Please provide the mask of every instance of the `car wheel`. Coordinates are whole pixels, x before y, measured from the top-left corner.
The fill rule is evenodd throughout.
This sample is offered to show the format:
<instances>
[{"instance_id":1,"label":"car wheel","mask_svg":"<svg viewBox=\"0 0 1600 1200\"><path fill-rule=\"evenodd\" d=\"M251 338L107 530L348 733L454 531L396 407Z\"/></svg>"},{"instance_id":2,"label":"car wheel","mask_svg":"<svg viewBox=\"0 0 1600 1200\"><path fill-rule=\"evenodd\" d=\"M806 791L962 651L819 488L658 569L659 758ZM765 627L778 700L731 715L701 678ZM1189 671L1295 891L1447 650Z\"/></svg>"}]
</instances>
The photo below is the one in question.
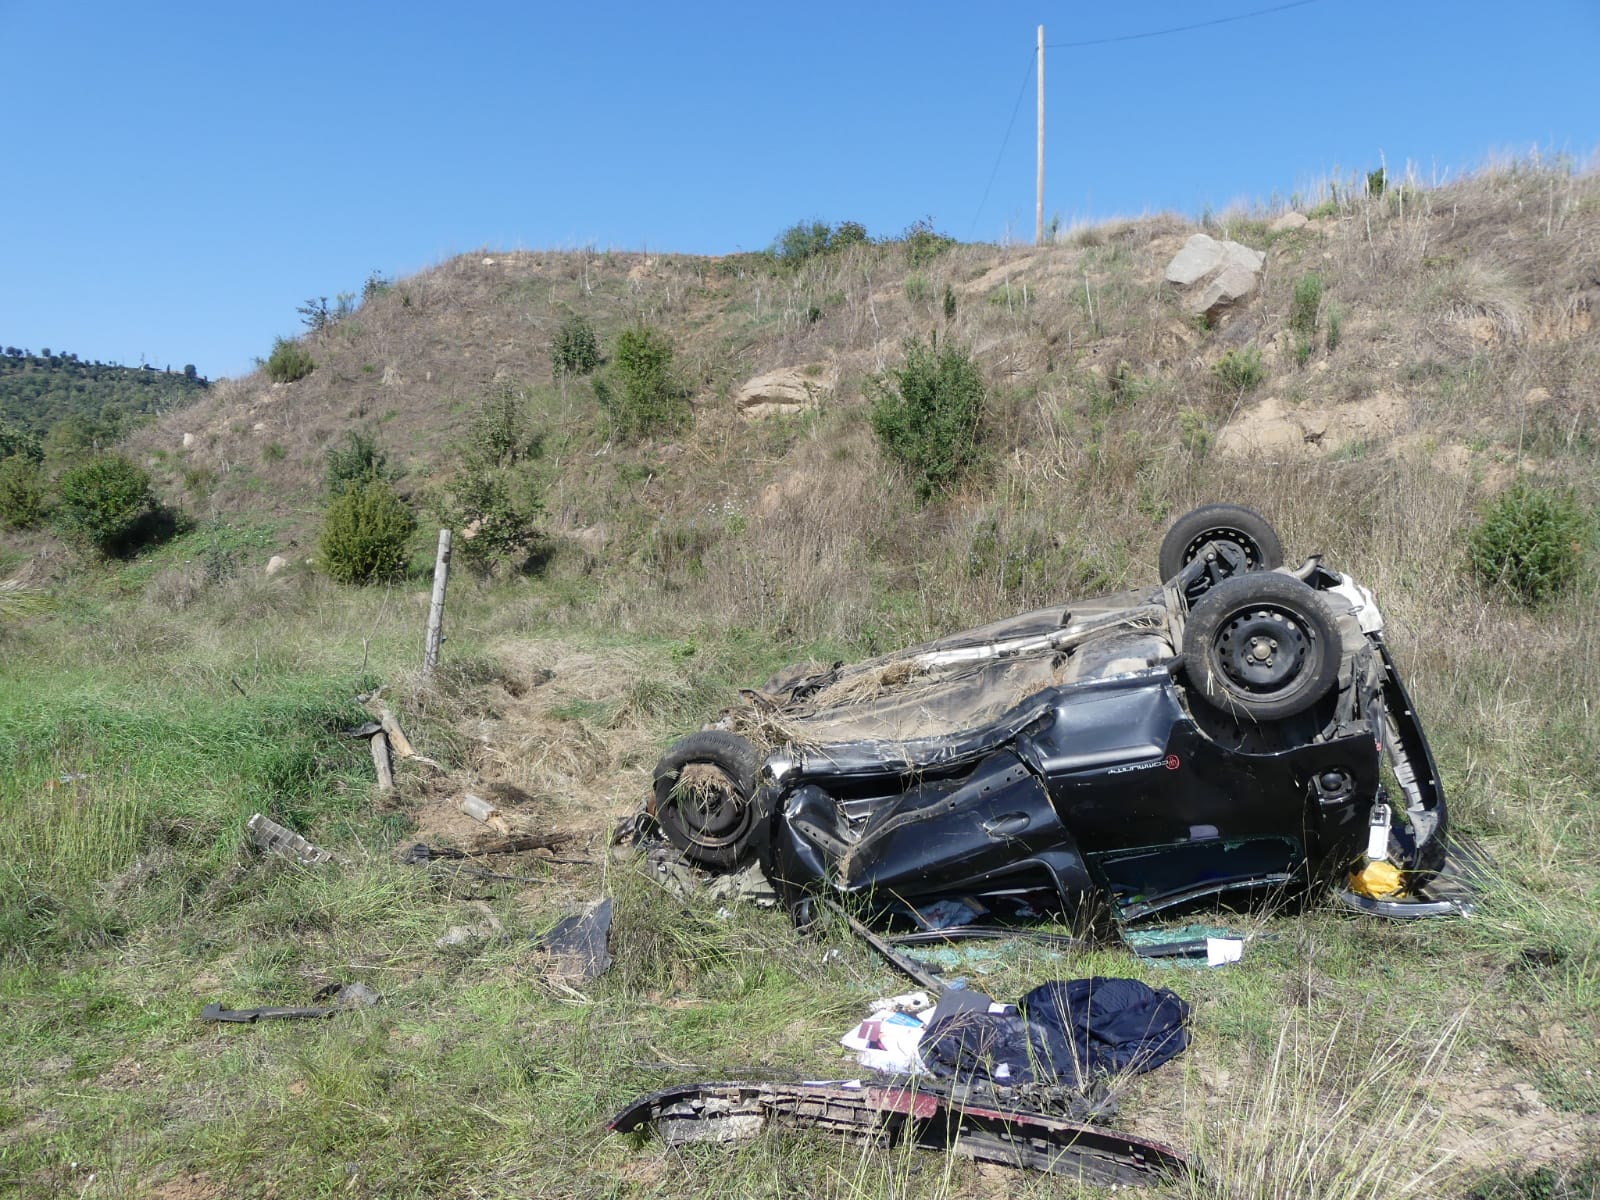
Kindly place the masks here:
<instances>
[{"instance_id":1,"label":"car wheel","mask_svg":"<svg viewBox=\"0 0 1600 1200\"><path fill-rule=\"evenodd\" d=\"M1342 643L1334 616L1314 589L1290 575L1268 572L1236 576L1216 584L1191 608L1183 639L1183 671L1193 689L1207 702L1224 713L1241 714L1257 722L1282 719L1304 711L1328 693L1337 681Z\"/></svg>"},{"instance_id":2,"label":"car wheel","mask_svg":"<svg viewBox=\"0 0 1600 1200\"><path fill-rule=\"evenodd\" d=\"M763 826L757 811L755 782L761 756L749 740L722 730L706 730L688 736L675 743L658 762L653 776L653 814L669 840L695 864L713 870L732 870L755 850L757 836Z\"/></svg>"},{"instance_id":3,"label":"car wheel","mask_svg":"<svg viewBox=\"0 0 1600 1200\"><path fill-rule=\"evenodd\" d=\"M1157 559L1162 582L1170 581L1198 557L1205 557L1205 572L1185 587L1192 601L1224 578L1244 572L1269 571L1283 564L1283 553L1278 535L1264 516L1249 508L1228 504L1214 504L1195 509L1174 522L1163 539Z\"/></svg>"}]
</instances>

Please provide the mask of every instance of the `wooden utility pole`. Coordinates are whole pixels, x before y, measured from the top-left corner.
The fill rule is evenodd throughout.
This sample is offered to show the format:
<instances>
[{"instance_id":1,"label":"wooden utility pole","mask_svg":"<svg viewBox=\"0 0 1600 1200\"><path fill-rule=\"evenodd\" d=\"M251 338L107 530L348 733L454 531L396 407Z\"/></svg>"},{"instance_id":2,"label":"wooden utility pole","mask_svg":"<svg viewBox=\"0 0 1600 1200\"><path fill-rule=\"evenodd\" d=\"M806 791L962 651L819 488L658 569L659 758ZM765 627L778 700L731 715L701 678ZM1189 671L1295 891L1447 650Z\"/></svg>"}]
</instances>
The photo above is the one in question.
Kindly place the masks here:
<instances>
[{"instance_id":1,"label":"wooden utility pole","mask_svg":"<svg viewBox=\"0 0 1600 1200\"><path fill-rule=\"evenodd\" d=\"M434 580L426 636L422 675L424 681L430 680L437 664L442 640L442 625L453 532L447 528L439 531Z\"/></svg>"},{"instance_id":2,"label":"wooden utility pole","mask_svg":"<svg viewBox=\"0 0 1600 1200\"><path fill-rule=\"evenodd\" d=\"M1045 144L1045 65L1044 61L1045 41L1044 25L1040 24L1037 29L1037 173L1036 196L1036 245L1044 245L1044 166Z\"/></svg>"}]
</instances>

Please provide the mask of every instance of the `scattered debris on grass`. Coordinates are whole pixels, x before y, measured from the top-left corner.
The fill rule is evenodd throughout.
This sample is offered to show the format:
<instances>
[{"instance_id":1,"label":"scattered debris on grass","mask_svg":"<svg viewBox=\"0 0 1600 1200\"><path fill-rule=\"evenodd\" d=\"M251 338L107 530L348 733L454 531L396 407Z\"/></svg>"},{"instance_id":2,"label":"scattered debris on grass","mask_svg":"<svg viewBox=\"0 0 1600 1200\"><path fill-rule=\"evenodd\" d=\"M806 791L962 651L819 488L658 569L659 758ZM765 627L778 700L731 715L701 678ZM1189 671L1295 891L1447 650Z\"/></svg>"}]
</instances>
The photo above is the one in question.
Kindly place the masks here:
<instances>
[{"instance_id":1,"label":"scattered debris on grass","mask_svg":"<svg viewBox=\"0 0 1600 1200\"><path fill-rule=\"evenodd\" d=\"M301 836L257 812L246 822L251 842L266 851L308 865L327 863L334 860L332 853L318 848Z\"/></svg>"},{"instance_id":2,"label":"scattered debris on grass","mask_svg":"<svg viewBox=\"0 0 1600 1200\"><path fill-rule=\"evenodd\" d=\"M362 983L333 983L324 986L312 997L314 1001L329 1001L333 1003L308 1006L263 1006L241 1010L225 1009L218 1003L207 1004L199 1018L206 1021L253 1024L261 1020L278 1019L321 1019L331 1017L340 1012L375 1005L382 999L375 990Z\"/></svg>"},{"instance_id":3,"label":"scattered debris on grass","mask_svg":"<svg viewBox=\"0 0 1600 1200\"><path fill-rule=\"evenodd\" d=\"M568 982L585 982L595 979L610 967L613 960L608 948L613 908L613 900L607 897L592 902L577 913L564 918L535 942L536 946L548 954L551 961L550 976Z\"/></svg>"},{"instance_id":4,"label":"scattered debris on grass","mask_svg":"<svg viewBox=\"0 0 1600 1200\"><path fill-rule=\"evenodd\" d=\"M754 1136L768 1124L819 1128L882 1144L903 1143L1009 1166L1078 1177L1085 1182L1111 1186L1158 1183L1177 1179L1190 1169L1184 1157L1168 1146L1047 1114L1004 1107L982 1092L915 1085L872 1086L855 1081L844 1083L697 1083L682 1085L639 1098L611 1119L607 1127L619 1133L654 1128L669 1146L695 1141L730 1141Z\"/></svg>"}]
</instances>

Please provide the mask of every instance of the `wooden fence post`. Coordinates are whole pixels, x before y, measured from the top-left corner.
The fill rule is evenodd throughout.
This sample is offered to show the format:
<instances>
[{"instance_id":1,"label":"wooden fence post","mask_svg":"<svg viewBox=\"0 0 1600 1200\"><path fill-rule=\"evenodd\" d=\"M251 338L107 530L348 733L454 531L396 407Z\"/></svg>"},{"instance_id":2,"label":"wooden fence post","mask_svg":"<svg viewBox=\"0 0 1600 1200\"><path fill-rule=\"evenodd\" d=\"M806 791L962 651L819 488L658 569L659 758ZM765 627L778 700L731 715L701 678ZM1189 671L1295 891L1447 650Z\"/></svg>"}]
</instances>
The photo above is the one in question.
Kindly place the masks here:
<instances>
[{"instance_id":1,"label":"wooden fence post","mask_svg":"<svg viewBox=\"0 0 1600 1200\"><path fill-rule=\"evenodd\" d=\"M423 682L430 680L437 665L442 639L442 624L451 551L452 531L447 528L439 531L434 581L428 621L422 670Z\"/></svg>"}]
</instances>

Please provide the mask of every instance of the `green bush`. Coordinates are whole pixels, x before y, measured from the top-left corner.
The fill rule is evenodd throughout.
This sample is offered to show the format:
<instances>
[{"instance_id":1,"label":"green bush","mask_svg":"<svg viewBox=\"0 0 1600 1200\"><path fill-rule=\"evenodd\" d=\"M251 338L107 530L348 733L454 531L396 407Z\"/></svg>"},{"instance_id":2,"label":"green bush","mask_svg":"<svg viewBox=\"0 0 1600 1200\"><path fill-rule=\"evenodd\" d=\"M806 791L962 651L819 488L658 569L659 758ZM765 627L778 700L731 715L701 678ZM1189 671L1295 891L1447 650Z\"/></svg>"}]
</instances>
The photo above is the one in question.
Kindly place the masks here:
<instances>
[{"instance_id":1,"label":"green bush","mask_svg":"<svg viewBox=\"0 0 1600 1200\"><path fill-rule=\"evenodd\" d=\"M1214 376L1225 390L1240 397L1257 386L1264 380L1266 374L1259 349L1253 346L1228 350L1213 367Z\"/></svg>"},{"instance_id":2,"label":"green bush","mask_svg":"<svg viewBox=\"0 0 1600 1200\"><path fill-rule=\"evenodd\" d=\"M30 432L0 418L0 461L15 456L23 456L36 463L43 460L44 453L39 439Z\"/></svg>"},{"instance_id":3,"label":"green bush","mask_svg":"<svg viewBox=\"0 0 1600 1200\"><path fill-rule=\"evenodd\" d=\"M1290 327L1298 336L1301 345L1313 345L1319 322L1319 316L1324 289L1324 285L1320 275L1309 273L1301 278L1295 286L1290 318Z\"/></svg>"},{"instance_id":4,"label":"green bush","mask_svg":"<svg viewBox=\"0 0 1600 1200\"><path fill-rule=\"evenodd\" d=\"M63 536L81 548L91 549L107 556L127 554L171 531L162 525L164 514L156 498L149 474L124 456L114 454L97 457L63 474L58 481L59 502L54 516Z\"/></svg>"},{"instance_id":5,"label":"green bush","mask_svg":"<svg viewBox=\"0 0 1600 1200\"><path fill-rule=\"evenodd\" d=\"M677 430L689 422L691 413L684 390L675 380L672 369L673 349L668 337L653 328L640 326L624 330L618 337L613 358L617 387L597 384L596 393L619 437L629 439Z\"/></svg>"},{"instance_id":6,"label":"green bush","mask_svg":"<svg viewBox=\"0 0 1600 1200\"><path fill-rule=\"evenodd\" d=\"M266 375L274 382L293 382L308 376L316 367L309 351L297 343L280 337L275 340L273 349L265 364Z\"/></svg>"},{"instance_id":7,"label":"green bush","mask_svg":"<svg viewBox=\"0 0 1600 1200\"><path fill-rule=\"evenodd\" d=\"M44 515L46 498L43 479L37 461L25 453L16 453L0 459L0 526L16 529L26 529L38 524Z\"/></svg>"},{"instance_id":8,"label":"green bush","mask_svg":"<svg viewBox=\"0 0 1600 1200\"><path fill-rule=\"evenodd\" d=\"M914 267L925 265L955 245L956 239L935 229L930 218L924 218L910 225L902 236L910 265Z\"/></svg>"},{"instance_id":9,"label":"green bush","mask_svg":"<svg viewBox=\"0 0 1600 1200\"><path fill-rule=\"evenodd\" d=\"M562 323L551 346L552 369L559 375L588 375L599 365L600 359L598 343L594 329L583 315L572 315Z\"/></svg>"},{"instance_id":10,"label":"green bush","mask_svg":"<svg viewBox=\"0 0 1600 1200\"><path fill-rule=\"evenodd\" d=\"M812 220L799 222L780 233L772 252L782 263L794 265L822 255L837 253L851 246L865 244L869 240L865 225L851 221L842 222L831 228L824 222Z\"/></svg>"},{"instance_id":11,"label":"green bush","mask_svg":"<svg viewBox=\"0 0 1600 1200\"><path fill-rule=\"evenodd\" d=\"M329 447L326 452L326 485L330 496L337 497L374 480L392 482L399 474L389 467L386 455L372 435L360 430L352 430L347 433L343 444Z\"/></svg>"},{"instance_id":12,"label":"green bush","mask_svg":"<svg viewBox=\"0 0 1600 1200\"><path fill-rule=\"evenodd\" d=\"M468 441L462 449L462 467L434 504L442 521L458 531L459 554L470 565L480 568L523 567L544 539L538 525L544 511L539 480L530 461L539 453L539 440L530 429L524 392L507 386L485 398L471 422Z\"/></svg>"},{"instance_id":13,"label":"green bush","mask_svg":"<svg viewBox=\"0 0 1600 1200\"><path fill-rule=\"evenodd\" d=\"M1571 491L1540 488L1519 481L1488 506L1469 536L1469 564L1474 574L1488 586L1506 591L1527 604L1538 604L1553 598L1570 584L1580 571L1592 526Z\"/></svg>"},{"instance_id":14,"label":"green bush","mask_svg":"<svg viewBox=\"0 0 1600 1200\"><path fill-rule=\"evenodd\" d=\"M415 517L387 481L375 478L336 497L325 514L321 542L323 568L336 582L364 584L400 576L406 567L408 544L417 526Z\"/></svg>"},{"instance_id":15,"label":"green bush","mask_svg":"<svg viewBox=\"0 0 1600 1200\"><path fill-rule=\"evenodd\" d=\"M976 462L986 391L977 367L966 352L948 343L941 347L936 337L929 343L917 338L907 343L905 364L873 382L872 428L883 453L910 473L918 498L924 501L955 484Z\"/></svg>"}]
</instances>

